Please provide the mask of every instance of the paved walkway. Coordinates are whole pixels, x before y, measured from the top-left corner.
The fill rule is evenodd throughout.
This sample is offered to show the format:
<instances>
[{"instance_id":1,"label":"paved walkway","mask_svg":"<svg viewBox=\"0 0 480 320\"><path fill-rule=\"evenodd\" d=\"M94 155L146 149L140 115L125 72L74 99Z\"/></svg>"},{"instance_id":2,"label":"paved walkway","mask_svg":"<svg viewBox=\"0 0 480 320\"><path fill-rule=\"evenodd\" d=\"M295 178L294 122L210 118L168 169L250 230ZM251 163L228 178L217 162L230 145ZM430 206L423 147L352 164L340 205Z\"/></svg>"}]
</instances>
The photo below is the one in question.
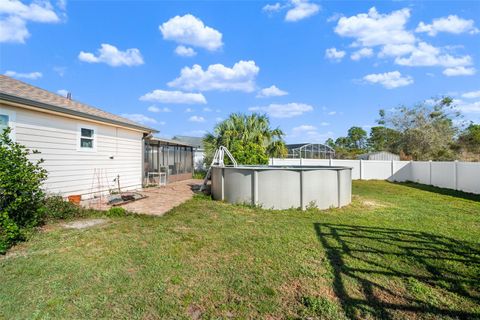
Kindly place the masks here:
<instances>
[{"instance_id":1,"label":"paved walkway","mask_svg":"<svg viewBox=\"0 0 480 320\"><path fill-rule=\"evenodd\" d=\"M122 205L122 207L129 211L139 213L153 215L162 215L173 208L192 198L194 194L192 187L196 185L199 185L204 181L196 179L191 179L187 180L170 183L166 186L162 187L147 188L140 191L140 192L148 197L146 198Z\"/></svg>"}]
</instances>

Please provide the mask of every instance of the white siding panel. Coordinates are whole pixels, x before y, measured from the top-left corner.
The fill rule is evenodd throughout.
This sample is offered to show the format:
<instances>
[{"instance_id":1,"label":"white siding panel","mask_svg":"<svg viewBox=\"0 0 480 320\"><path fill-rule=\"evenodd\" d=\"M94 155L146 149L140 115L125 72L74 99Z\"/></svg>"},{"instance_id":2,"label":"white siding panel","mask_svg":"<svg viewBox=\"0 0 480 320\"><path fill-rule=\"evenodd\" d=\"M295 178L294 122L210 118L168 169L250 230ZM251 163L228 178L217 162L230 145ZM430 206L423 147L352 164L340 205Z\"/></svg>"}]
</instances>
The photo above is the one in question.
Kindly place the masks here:
<instances>
[{"instance_id":1,"label":"white siding panel","mask_svg":"<svg viewBox=\"0 0 480 320\"><path fill-rule=\"evenodd\" d=\"M430 184L430 162L426 161L413 161L411 165L411 180L418 183L425 184Z\"/></svg>"},{"instance_id":2,"label":"white siding panel","mask_svg":"<svg viewBox=\"0 0 480 320\"><path fill-rule=\"evenodd\" d=\"M103 184L107 188L115 188L117 183L113 181L119 174L122 189L136 189L142 186L142 133L131 130L86 121L82 121L20 108L7 107L2 105L2 108L9 109L16 112L16 141L32 149L36 149L42 153L31 156L31 160L44 158L43 166L48 172L48 178L45 184L45 188L48 192L65 195L76 194L90 195L98 190L98 179L94 179L95 169L104 171ZM78 128L81 124L96 127L96 152L77 150Z\"/></svg>"},{"instance_id":3,"label":"white siding panel","mask_svg":"<svg viewBox=\"0 0 480 320\"><path fill-rule=\"evenodd\" d=\"M363 161L362 159L362 179L367 180L385 180L392 176L392 162L387 160L373 160Z\"/></svg>"},{"instance_id":4,"label":"white siding panel","mask_svg":"<svg viewBox=\"0 0 480 320\"><path fill-rule=\"evenodd\" d=\"M458 190L460 190L473 193L480 194L480 164L478 163L458 162L457 164Z\"/></svg>"},{"instance_id":5,"label":"white siding panel","mask_svg":"<svg viewBox=\"0 0 480 320\"><path fill-rule=\"evenodd\" d=\"M455 162L432 162L431 165L431 182L433 186L444 188L455 189Z\"/></svg>"}]
</instances>

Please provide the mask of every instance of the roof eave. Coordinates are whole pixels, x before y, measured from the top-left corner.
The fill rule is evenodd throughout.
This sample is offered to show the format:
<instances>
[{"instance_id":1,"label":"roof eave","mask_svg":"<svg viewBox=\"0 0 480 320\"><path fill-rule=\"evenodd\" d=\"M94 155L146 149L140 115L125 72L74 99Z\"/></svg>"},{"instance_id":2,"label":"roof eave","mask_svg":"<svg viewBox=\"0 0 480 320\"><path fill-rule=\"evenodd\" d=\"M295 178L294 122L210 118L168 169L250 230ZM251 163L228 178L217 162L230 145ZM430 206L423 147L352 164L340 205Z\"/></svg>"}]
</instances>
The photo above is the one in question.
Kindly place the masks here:
<instances>
[{"instance_id":1,"label":"roof eave","mask_svg":"<svg viewBox=\"0 0 480 320\"><path fill-rule=\"evenodd\" d=\"M0 92L0 100L3 100L15 103L31 106L37 108L55 112L74 116L92 120L114 125L135 129L147 133L155 133L159 132L158 130L151 128L132 124L111 119L97 116L77 111L64 108L49 104L12 95Z\"/></svg>"}]
</instances>

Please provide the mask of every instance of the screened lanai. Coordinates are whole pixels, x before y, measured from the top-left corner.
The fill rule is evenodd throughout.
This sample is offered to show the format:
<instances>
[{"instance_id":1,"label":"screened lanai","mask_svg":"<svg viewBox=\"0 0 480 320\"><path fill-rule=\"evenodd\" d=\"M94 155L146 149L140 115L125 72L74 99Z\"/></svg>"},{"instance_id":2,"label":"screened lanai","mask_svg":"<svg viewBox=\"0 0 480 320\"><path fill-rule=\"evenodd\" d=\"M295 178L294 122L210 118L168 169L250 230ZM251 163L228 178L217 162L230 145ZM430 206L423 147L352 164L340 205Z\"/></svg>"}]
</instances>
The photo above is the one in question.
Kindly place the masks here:
<instances>
[{"instance_id":1,"label":"screened lanai","mask_svg":"<svg viewBox=\"0 0 480 320\"><path fill-rule=\"evenodd\" d=\"M154 137L145 140L144 157L144 185L151 185L164 184L175 181L184 180L192 178L193 168L193 146L177 141Z\"/></svg>"},{"instance_id":2,"label":"screened lanai","mask_svg":"<svg viewBox=\"0 0 480 320\"><path fill-rule=\"evenodd\" d=\"M287 144L288 154L287 158L293 158L314 159L331 159L335 158L335 153L334 149L326 145L318 143L304 143L300 144Z\"/></svg>"}]
</instances>

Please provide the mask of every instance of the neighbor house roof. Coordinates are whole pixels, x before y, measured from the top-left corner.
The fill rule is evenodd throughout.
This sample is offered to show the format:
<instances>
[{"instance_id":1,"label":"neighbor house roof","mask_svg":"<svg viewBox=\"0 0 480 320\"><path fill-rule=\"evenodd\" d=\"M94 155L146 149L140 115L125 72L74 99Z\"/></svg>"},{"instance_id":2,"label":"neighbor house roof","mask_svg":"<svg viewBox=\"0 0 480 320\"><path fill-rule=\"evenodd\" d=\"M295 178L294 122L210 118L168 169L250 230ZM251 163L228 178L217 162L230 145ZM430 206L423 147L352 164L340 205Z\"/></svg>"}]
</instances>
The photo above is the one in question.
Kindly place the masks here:
<instances>
[{"instance_id":1,"label":"neighbor house roof","mask_svg":"<svg viewBox=\"0 0 480 320\"><path fill-rule=\"evenodd\" d=\"M204 148L203 139L202 137L184 136L177 135L179 136L174 136L173 139L174 140L180 141L188 144L200 149L202 149Z\"/></svg>"},{"instance_id":2,"label":"neighbor house roof","mask_svg":"<svg viewBox=\"0 0 480 320\"><path fill-rule=\"evenodd\" d=\"M80 117L135 129L146 132L157 132L157 130L148 127L125 118L82 103L31 85L4 75L0 75L0 99L11 102L31 106L39 109L43 109Z\"/></svg>"}]
</instances>

